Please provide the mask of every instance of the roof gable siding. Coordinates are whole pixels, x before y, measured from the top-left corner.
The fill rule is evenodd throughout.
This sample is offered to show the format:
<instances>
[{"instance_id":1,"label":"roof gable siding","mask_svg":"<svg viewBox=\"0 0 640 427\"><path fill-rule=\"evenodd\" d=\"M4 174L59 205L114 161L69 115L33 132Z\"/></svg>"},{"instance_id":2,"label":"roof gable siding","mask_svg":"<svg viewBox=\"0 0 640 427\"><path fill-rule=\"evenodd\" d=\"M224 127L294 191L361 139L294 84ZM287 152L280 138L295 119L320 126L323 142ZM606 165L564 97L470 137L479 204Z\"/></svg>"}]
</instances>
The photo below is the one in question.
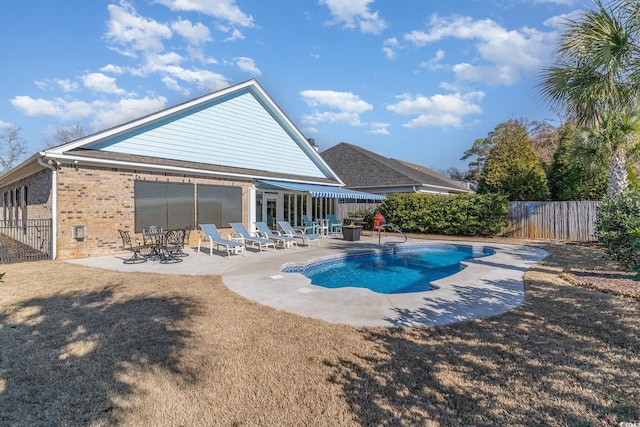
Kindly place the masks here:
<instances>
[{"instance_id":1,"label":"roof gable siding","mask_svg":"<svg viewBox=\"0 0 640 427\"><path fill-rule=\"evenodd\" d=\"M298 142L254 95L250 90L246 89L222 98L218 98L193 108L115 137L110 138L85 147L97 150L136 155L151 156L160 158L275 172L325 178L325 174L303 149Z\"/></svg>"}]
</instances>

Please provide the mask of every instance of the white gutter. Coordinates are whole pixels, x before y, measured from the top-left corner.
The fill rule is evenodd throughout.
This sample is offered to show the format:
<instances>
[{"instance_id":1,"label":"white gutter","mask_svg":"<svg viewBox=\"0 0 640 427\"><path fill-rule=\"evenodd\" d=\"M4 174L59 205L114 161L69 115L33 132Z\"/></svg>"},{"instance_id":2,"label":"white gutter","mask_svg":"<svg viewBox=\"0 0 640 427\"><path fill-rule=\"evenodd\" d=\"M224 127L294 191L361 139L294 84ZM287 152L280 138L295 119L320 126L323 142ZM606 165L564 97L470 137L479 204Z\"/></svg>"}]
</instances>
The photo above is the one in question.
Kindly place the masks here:
<instances>
[{"instance_id":1,"label":"white gutter","mask_svg":"<svg viewBox=\"0 0 640 427\"><path fill-rule=\"evenodd\" d=\"M52 205L51 209L52 213L51 247L52 255L52 259L56 260L57 254L57 168L44 162L41 157L37 157L37 161L42 167L48 168L52 170L52 178L51 191Z\"/></svg>"}]
</instances>

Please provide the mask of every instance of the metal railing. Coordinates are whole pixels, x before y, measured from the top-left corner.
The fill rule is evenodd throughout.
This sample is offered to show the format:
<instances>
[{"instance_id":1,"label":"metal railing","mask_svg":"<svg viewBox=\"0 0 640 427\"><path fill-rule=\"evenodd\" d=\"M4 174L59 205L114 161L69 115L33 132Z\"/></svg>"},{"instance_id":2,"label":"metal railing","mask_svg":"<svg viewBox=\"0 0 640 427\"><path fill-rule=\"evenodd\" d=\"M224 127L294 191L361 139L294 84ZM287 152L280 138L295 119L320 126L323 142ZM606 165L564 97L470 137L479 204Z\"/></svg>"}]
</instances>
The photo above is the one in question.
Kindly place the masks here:
<instances>
[{"instance_id":1,"label":"metal railing","mask_svg":"<svg viewBox=\"0 0 640 427\"><path fill-rule=\"evenodd\" d=\"M385 245L390 244L388 245L395 244L401 244L406 242L407 241L407 237L405 233L393 224L382 223L377 227L378 229L378 245L380 248L381 244L381 231L384 231L385 228L389 228L398 233L402 234L403 237L404 235L404 241L400 242L385 242Z\"/></svg>"},{"instance_id":2,"label":"metal railing","mask_svg":"<svg viewBox=\"0 0 640 427\"><path fill-rule=\"evenodd\" d=\"M30 220L0 220L0 264L51 259L52 255L51 245L52 239L52 219L32 219Z\"/></svg>"}]
</instances>

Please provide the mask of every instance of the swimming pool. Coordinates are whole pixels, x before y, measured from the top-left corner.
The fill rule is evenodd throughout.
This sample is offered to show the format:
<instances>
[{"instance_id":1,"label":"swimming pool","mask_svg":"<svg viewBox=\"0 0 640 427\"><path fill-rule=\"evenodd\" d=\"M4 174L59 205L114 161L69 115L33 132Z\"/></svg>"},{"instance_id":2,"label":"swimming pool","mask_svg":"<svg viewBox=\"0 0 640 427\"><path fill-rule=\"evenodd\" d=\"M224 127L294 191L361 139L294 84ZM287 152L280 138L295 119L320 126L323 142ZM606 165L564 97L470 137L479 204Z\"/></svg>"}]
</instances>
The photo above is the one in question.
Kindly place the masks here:
<instances>
[{"instance_id":1,"label":"swimming pool","mask_svg":"<svg viewBox=\"0 0 640 427\"><path fill-rule=\"evenodd\" d=\"M446 245L419 245L399 246L389 250L327 258L304 265L288 266L281 271L300 273L311 279L312 284L328 288L358 287L366 288L378 293L391 294L430 291L432 281L457 273L462 269L461 261L490 255L494 253L492 249L450 244Z\"/></svg>"}]
</instances>

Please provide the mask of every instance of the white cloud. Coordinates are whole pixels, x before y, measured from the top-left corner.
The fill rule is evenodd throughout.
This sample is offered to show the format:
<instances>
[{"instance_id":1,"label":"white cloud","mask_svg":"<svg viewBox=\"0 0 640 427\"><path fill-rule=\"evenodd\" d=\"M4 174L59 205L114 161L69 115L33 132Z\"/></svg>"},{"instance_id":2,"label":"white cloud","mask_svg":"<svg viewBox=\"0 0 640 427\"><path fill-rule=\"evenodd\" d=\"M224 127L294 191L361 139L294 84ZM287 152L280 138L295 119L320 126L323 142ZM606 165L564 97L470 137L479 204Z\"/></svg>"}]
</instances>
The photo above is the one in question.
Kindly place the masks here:
<instances>
[{"instance_id":1,"label":"white cloud","mask_svg":"<svg viewBox=\"0 0 640 427\"><path fill-rule=\"evenodd\" d=\"M161 80L165 85L167 88L176 92L180 92L184 94L187 97L189 93L188 89L181 87L178 81L174 78L169 76L164 76Z\"/></svg>"},{"instance_id":2,"label":"white cloud","mask_svg":"<svg viewBox=\"0 0 640 427\"><path fill-rule=\"evenodd\" d=\"M254 76L261 76L261 71L255 64L254 60L251 58L245 57L234 58L238 67L242 70Z\"/></svg>"},{"instance_id":3,"label":"white cloud","mask_svg":"<svg viewBox=\"0 0 640 427\"><path fill-rule=\"evenodd\" d=\"M325 122L330 123L345 123L354 126L359 126L363 125L360 119L360 114L373 109L372 105L362 100L355 94L348 92L341 92L329 90L306 90L299 93L308 105L318 110L311 114L303 116L303 120L308 124L316 124ZM319 109L329 109L334 111L319 111Z\"/></svg>"},{"instance_id":4,"label":"white cloud","mask_svg":"<svg viewBox=\"0 0 640 427\"><path fill-rule=\"evenodd\" d=\"M169 39L172 35L171 28L167 25L156 21L150 18L146 18L138 15L132 7L123 1L121 6L111 4L107 6L110 16L106 38L111 42L117 45L111 48L126 56L136 57L138 52L160 52L165 48L161 39Z\"/></svg>"},{"instance_id":5,"label":"white cloud","mask_svg":"<svg viewBox=\"0 0 640 427\"><path fill-rule=\"evenodd\" d=\"M560 15L554 16L544 21L544 25L559 30L563 30L568 21L576 20L582 16L585 11L577 9L569 13Z\"/></svg>"},{"instance_id":6,"label":"white cloud","mask_svg":"<svg viewBox=\"0 0 640 427\"><path fill-rule=\"evenodd\" d=\"M369 132L367 133L373 134L386 135L390 135L390 133L388 129L390 124L386 123L373 122L369 124L370 128Z\"/></svg>"},{"instance_id":7,"label":"white cloud","mask_svg":"<svg viewBox=\"0 0 640 427\"><path fill-rule=\"evenodd\" d=\"M167 100L161 96L155 97L133 98L122 98L114 102L100 101L95 101L92 105L92 118L90 122L91 128L95 131L112 127L136 118L143 117L151 113L159 111L165 108Z\"/></svg>"},{"instance_id":8,"label":"white cloud","mask_svg":"<svg viewBox=\"0 0 640 427\"><path fill-rule=\"evenodd\" d=\"M126 70L122 67L117 65L111 64L107 64L109 65L103 66L100 70L101 72L106 73L119 74L123 74Z\"/></svg>"},{"instance_id":9,"label":"white cloud","mask_svg":"<svg viewBox=\"0 0 640 427\"><path fill-rule=\"evenodd\" d=\"M95 91L110 94L116 94L118 95L126 93L123 89L118 88L115 78L106 75L101 73L88 73L82 78L84 86L89 89Z\"/></svg>"},{"instance_id":10,"label":"white cloud","mask_svg":"<svg viewBox=\"0 0 640 427\"><path fill-rule=\"evenodd\" d=\"M438 70L442 68L443 68L443 66L440 62L444 59L445 55L444 51L440 48L436 53L434 57L430 60L421 62L419 66L422 68L426 68L433 71L434 70Z\"/></svg>"},{"instance_id":11,"label":"white cloud","mask_svg":"<svg viewBox=\"0 0 640 427\"><path fill-rule=\"evenodd\" d=\"M538 30L525 27L517 31L506 29L490 19L476 20L470 17L456 16L445 18L434 15L430 19L428 31L415 31L405 34L404 39L416 47L422 47L428 44L447 38L453 38L476 41L477 52L484 63L470 67L466 64L461 64L453 69L458 71L456 77L461 80L469 80L493 83L511 84L520 80L522 74L532 75L551 57L553 49L553 42L556 36L556 32L542 32ZM498 75L509 76L504 80L496 79L491 71Z\"/></svg>"},{"instance_id":12,"label":"white cloud","mask_svg":"<svg viewBox=\"0 0 640 427\"><path fill-rule=\"evenodd\" d=\"M167 100L163 96L138 98L121 98L115 101L96 100L92 102L88 102L72 99L57 98L50 100L40 98L36 99L26 96L18 96L10 100L12 104L26 116L47 116L62 121L70 121L89 120L92 130L95 131L114 126L133 119L147 115L165 108Z\"/></svg>"},{"instance_id":13,"label":"white cloud","mask_svg":"<svg viewBox=\"0 0 640 427\"><path fill-rule=\"evenodd\" d=\"M484 97L484 93L480 91L475 92L447 94L438 94L428 97L419 94L414 96L409 94L405 94L398 96L399 101L398 103L387 106L387 110L403 115L414 116L418 116L403 125L403 126L413 129L418 129L431 126L446 127L458 127L462 126L464 117L473 114L479 114L483 111L477 103Z\"/></svg>"},{"instance_id":14,"label":"white cloud","mask_svg":"<svg viewBox=\"0 0 640 427\"><path fill-rule=\"evenodd\" d=\"M334 18L333 20L328 22L329 25L343 23L345 27L351 29L359 27L360 31L364 33L378 34L388 27L388 23L378 15L378 12L371 12L368 5L375 0L319 0L319 4L327 6Z\"/></svg>"},{"instance_id":15,"label":"white cloud","mask_svg":"<svg viewBox=\"0 0 640 427\"><path fill-rule=\"evenodd\" d=\"M55 98L51 100L40 98L32 98L28 96L16 96L11 101L12 105L24 114L28 116L47 116L66 121L84 119L92 114L92 109L91 104L84 101L74 100L68 100L60 98Z\"/></svg>"},{"instance_id":16,"label":"white cloud","mask_svg":"<svg viewBox=\"0 0 640 427\"><path fill-rule=\"evenodd\" d=\"M229 86L229 84L224 76L220 74L212 72L208 70L200 69L187 69L177 66L168 66L161 71L175 81L180 80L186 83L196 85L200 90L213 91ZM181 90L181 92L188 95L190 91ZM169 86L168 87L173 90L177 90L175 84L173 87Z\"/></svg>"},{"instance_id":17,"label":"white cloud","mask_svg":"<svg viewBox=\"0 0 640 427\"><path fill-rule=\"evenodd\" d=\"M478 81L490 84L501 84L510 85L516 83L520 80L520 72L513 66L508 65L500 66L476 66L466 63L458 63L453 68L457 79L461 81Z\"/></svg>"},{"instance_id":18,"label":"white cloud","mask_svg":"<svg viewBox=\"0 0 640 427\"><path fill-rule=\"evenodd\" d=\"M2 128L12 126L12 123L6 122L2 120L0 120L0 128Z\"/></svg>"},{"instance_id":19,"label":"white cloud","mask_svg":"<svg viewBox=\"0 0 640 427\"><path fill-rule=\"evenodd\" d=\"M77 90L79 86L77 82L72 82L71 80L67 79L56 79L55 82L63 91L68 92L76 91Z\"/></svg>"},{"instance_id":20,"label":"white cloud","mask_svg":"<svg viewBox=\"0 0 640 427\"><path fill-rule=\"evenodd\" d=\"M319 130L317 128L313 127L305 127L304 132L306 134L315 134L319 133Z\"/></svg>"},{"instance_id":21,"label":"white cloud","mask_svg":"<svg viewBox=\"0 0 640 427\"><path fill-rule=\"evenodd\" d=\"M396 59L397 55L396 51L400 49L401 47L396 37L387 39L383 42L383 46L382 50L386 57L391 60Z\"/></svg>"},{"instance_id":22,"label":"white cloud","mask_svg":"<svg viewBox=\"0 0 640 427\"><path fill-rule=\"evenodd\" d=\"M238 25L244 27L253 27L254 25L252 16L246 14L235 4L235 0L156 0L156 2L164 5L175 11L179 11L198 12L222 20L227 21L233 25Z\"/></svg>"},{"instance_id":23,"label":"white cloud","mask_svg":"<svg viewBox=\"0 0 640 427\"><path fill-rule=\"evenodd\" d=\"M79 86L77 82L72 81L68 79L50 79L46 80L42 80L36 81L34 83L40 90L46 91L58 88L65 92L72 92L78 90Z\"/></svg>"},{"instance_id":24,"label":"white cloud","mask_svg":"<svg viewBox=\"0 0 640 427\"><path fill-rule=\"evenodd\" d=\"M179 20L171 24L171 28L187 40L191 45L200 45L211 40L209 28L201 23L192 24L191 21L185 20Z\"/></svg>"},{"instance_id":25,"label":"white cloud","mask_svg":"<svg viewBox=\"0 0 640 427\"><path fill-rule=\"evenodd\" d=\"M153 72L163 72L169 66L176 65L180 65L184 58L176 52L171 52L164 54L158 54L152 53L145 56L146 62L139 70L142 75Z\"/></svg>"},{"instance_id":26,"label":"white cloud","mask_svg":"<svg viewBox=\"0 0 640 427\"><path fill-rule=\"evenodd\" d=\"M240 40L245 38L244 34L238 29L234 28L231 32L230 36L224 39L225 42L229 42L237 40Z\"/></svg>"}]
</instances>

